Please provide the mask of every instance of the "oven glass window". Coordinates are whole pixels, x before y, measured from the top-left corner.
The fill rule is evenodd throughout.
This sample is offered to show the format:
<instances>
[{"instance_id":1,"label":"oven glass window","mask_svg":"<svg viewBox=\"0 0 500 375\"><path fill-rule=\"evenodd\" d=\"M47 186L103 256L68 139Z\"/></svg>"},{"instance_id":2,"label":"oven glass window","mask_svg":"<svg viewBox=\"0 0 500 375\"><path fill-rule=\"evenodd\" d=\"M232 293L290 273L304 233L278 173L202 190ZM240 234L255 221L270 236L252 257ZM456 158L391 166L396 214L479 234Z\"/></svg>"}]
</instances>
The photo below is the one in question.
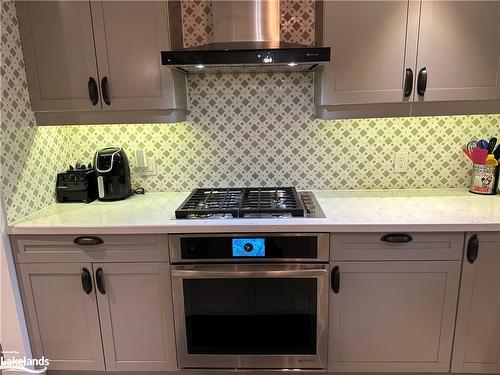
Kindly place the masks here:
<instances>
[{"instance_id":1,"label":"oven glass window","mask_svg":"<svg viewBox=\"0 0 500 375\"><path fill-rule=\"evenodd\" d=\"M184 279L183 284L187 342L189 354L267 354L271 355L316 354L317 298L317 280L313 278L256 278L232 279Z\"/></svg>"}]
</instances>

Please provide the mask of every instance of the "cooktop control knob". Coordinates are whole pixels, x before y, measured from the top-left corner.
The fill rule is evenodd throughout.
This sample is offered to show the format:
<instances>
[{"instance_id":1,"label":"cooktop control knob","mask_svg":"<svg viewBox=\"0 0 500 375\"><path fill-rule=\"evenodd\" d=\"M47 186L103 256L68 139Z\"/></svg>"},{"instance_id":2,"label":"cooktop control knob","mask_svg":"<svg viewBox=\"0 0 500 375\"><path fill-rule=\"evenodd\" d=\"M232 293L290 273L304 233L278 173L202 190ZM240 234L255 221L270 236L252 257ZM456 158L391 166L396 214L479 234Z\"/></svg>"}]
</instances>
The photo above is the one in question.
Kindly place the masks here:
<instances>
[{"instance_id":1,"label":"cooktop control knob","mask_svg":"<svg viewBox=\"0 0 500 375\"><path fill-rule=\"evenodd\" d=\"M250 243L245 243L243 247L245 251L250 252L253 250L254 246Z\"/></svg>"}]
</instances>

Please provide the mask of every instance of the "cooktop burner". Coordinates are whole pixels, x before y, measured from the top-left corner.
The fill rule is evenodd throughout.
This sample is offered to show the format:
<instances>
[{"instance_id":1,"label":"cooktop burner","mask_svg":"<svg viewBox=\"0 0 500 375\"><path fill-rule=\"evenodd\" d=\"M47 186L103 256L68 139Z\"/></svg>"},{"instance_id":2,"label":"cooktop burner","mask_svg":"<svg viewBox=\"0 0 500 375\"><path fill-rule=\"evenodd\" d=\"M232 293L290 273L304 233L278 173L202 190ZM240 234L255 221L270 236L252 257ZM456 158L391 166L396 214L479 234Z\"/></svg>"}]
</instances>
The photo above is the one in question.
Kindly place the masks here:
<instances>
[{"instance_id":1,"label":"cooktop burner","mask_svg":"<svg viewBox=\"0 0 500 375\"><path fill-rule=\"evenodd\" d=\"M257 188L200 188L194 190L175 212L175 218L180 219L203 219L216 218L220 219L235 218L266 218L307 217L316 216L316 208L317 204L311 192L302 192L298 193L294 187L259 187Z\"/></svg>"}]
</instances>

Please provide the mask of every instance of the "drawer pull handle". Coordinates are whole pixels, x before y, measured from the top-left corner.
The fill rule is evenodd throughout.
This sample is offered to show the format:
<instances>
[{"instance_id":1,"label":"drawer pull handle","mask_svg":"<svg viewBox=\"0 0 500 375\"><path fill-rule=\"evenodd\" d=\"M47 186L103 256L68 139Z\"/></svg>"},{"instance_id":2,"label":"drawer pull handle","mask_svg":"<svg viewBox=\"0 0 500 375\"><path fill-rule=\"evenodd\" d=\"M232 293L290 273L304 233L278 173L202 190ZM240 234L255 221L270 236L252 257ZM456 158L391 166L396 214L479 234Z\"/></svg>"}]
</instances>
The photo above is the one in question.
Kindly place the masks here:
<instances>
[{"instance_id":1,"label":"drawer pull handle","mask_svg":"<svg viewBox=\"0 0 500 375\"><path fill-rule=\"evenodd\" d=\"M413 237L412 236L408 234L398 233L394 233L390 234L386 234L381 237L381 241L387 242L390 243L407 243L413 241Z\"/></svg>"},{"instance_id":2,"label":"drawer pull handle","mask_svg":"<svg viewBox=\"0 0 500 375\"><path fill-rule=\"evenodd\" d=\"M334 266L331 273L331 285L332 291L336 294L338 294L340 289L340 273L339 266Z\"/></svg>"},{"instance_id":3,"label":"drawer pull handle","mask_svg":"<svg viewBox=\"0 0 500 375\"><path fill-rule=\"evenodd\" d=\"M98 267L95 274L96 276L96 280L97 288L101 294L105 294L106 293L104 283L103 270L100 266L99 269Z\"/></svg>"},{"instance_id":4,"label":"drawer pull handle","mask_svg":"<svg viewBox=\"0 0 500 375\"><path fill-rule=\"evenodd\" d=\"M82 287L86 294L90 294L92 291L92 283L90 271L85 267L82 268L81 279Z\"/></svg>"},{"instance_id":5,"label":"drawer pull handle","mask_svg":"<svg viewBox=\"0 0 500 375\"><path fill-rule=\"evenodd\" d=\"M89 246L102 244L105 242L101 239L102 238L90 236L92 237L79 237L75 238L74 243L78 245Z\"/></svg>"},{"instance_id":6,"label":"drawer pull handle","mask_svg":"<svg viewBox=\"0 0 500 375\"><path fill-rule=\"evenodd\" d=\"M479 247L479 243L477 234L473 234L470 238L468 242L467 249L467 258L468 262L472 264L477 260Z\"/></svg>"}]
</instances>

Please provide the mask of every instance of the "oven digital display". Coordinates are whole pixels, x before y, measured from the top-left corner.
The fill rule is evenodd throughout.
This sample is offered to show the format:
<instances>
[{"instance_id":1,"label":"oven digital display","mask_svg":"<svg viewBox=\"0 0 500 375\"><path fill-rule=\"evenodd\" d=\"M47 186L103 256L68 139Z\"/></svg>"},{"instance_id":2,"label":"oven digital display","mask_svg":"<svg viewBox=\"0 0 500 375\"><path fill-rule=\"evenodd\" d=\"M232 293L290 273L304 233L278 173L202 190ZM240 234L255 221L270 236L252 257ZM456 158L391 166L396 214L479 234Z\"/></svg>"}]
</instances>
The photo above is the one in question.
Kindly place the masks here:
<instances>
[{"instance_id":1,"label":"oven digital display","mask_svg":"<svg viewBox=\"0 0 500 375\"><path fill-rule=\"evenodd\" d=\"M232 257L265 257L265 238L233 238L232 241Z\"/></svg>"}]
</instances>

